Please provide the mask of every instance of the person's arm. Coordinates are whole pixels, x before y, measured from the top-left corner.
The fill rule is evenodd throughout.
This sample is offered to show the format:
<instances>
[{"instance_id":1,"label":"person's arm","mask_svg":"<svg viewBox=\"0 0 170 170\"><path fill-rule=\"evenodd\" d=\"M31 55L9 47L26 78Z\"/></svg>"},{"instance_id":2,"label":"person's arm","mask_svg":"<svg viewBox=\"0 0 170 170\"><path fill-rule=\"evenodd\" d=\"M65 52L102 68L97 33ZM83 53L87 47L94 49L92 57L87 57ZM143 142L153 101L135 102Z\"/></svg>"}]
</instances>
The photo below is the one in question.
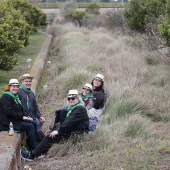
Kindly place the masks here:
<instances>
[{"instance_id":1,"label":"person's arm","mask_svg":"<svg viewBox=\"0 0 170 170\"><path fill-rule=\"evenodd\" d=\"M1 104L3 108L4 112L7 116L12 118L15 119L23 119L23 115L24 116L22 111L18 111L21 110L20 107L23 107L15 101L12 97L6 94L2 96L1 99Z\"/></svg>"},{"instance_id":2,"label":"person's arm","mask_svg":"<svg viewBox=\"0 0 170 170\"><path fill-rule=\"evenodd\" d=\"M33 100L31 101L32 105L33 109L32 107L33 113L35 116L35 118L36 116L39 120L41 116L42 118L42 115L40 111L37 103L36 98L33 92L29 92L31 93L30 100Z\"/></svg>"},{"instance_id":3,"label":"person's arm","mask_svg":"<svg viewBox=\"0 0 170 170\"><path fill-rule=\"evenodd\" d=\"M92 108L94 105L94 99L92 98L88 98L87 104L86 107L88 110Z\"/></svg>"},{"instance_id":4,"label":"person's arm","mask_svg":"<svg viewBox=\"0 0 170 170\"><path fill-rule=\"evenodd\" d=\"M101 92L96 92L94 95L95 100L94 104L94 108L99 108L100 105L103 104L104 100L104 93L100 91Z\"/></svg>"}]
</instances>

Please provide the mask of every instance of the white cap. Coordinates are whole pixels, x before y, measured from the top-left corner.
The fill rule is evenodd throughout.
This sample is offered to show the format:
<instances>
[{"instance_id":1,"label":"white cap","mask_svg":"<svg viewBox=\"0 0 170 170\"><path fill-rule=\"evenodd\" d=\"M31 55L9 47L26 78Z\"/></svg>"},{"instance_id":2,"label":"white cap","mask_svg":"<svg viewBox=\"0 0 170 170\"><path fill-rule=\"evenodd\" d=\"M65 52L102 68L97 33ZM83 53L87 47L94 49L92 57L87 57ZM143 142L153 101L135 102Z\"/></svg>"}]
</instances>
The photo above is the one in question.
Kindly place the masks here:
<instances>
[{"instance_id":1,"label":"white cap","mask_svg":"<svg viewBox=\"0 0 170 170\"><path fill-rule=\"evenodd\" d=\"M86 88L92 91L93 88L91 84L87 83L88 84L85 84L83 88Z\"/></svg>"},{"instance_id":2,"label":"white cap","mask_svg":"<svg viewBox=\"0 0 170 170\"><path fill-rule=\"evenodd\" d=\"M95 79L99 79L103 81L104 80L104 76L101 74L97 74L95 77Z\"/></svg>"},{"instance_id":3,"label":"white cap","mask_svg":"<svg viewBox=\"0 0 170 170\"><path fill-rule=\"evenodd\" d=\"M74 89L73 90L69 90L68 96L70 97L75 96L79 95L78 94L78 91Z\"/></svg>"},{"instance_id":4,"label":"white cap","mask_svg":"<svg viewBox=\"0 0 170 170\"><path fill-rule=\"evenodd\" d=\"M19 83L17 79L10 79L9 84L10 85L19 85Z\"/></svg>"}]
</instances>

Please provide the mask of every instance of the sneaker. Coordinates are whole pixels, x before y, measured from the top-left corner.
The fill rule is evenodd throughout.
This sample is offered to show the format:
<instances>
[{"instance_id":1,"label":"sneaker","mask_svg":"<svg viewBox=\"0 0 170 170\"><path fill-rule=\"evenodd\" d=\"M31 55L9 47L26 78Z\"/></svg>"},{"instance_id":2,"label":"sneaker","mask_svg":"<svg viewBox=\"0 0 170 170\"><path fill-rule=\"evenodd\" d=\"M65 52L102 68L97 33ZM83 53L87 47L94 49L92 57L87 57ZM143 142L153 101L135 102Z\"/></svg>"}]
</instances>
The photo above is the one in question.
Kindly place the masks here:
<instances>
[{"instance_id":1,"label":"sneaker","mask_svg":"<svg viewBox=\"0 0 170 170\"><path fill-rule=\"evenodd\" d=\"M21 150L20 153L20 154L22 158L23 159L29 161L34 161L34 157L32 156L31 156L30 152L25 151Z\"/></svg>"},{"instance_id":2,"label":"sneaker","mask_svg":"<svg viewBox=\"0 0 170 170\"><path fill-rule=\"evenodd\" d=\"M28 147L23 145L22 147L23 149L21 150L28 152L29 152L29 151Z\"/></svg>"}]
</instances>

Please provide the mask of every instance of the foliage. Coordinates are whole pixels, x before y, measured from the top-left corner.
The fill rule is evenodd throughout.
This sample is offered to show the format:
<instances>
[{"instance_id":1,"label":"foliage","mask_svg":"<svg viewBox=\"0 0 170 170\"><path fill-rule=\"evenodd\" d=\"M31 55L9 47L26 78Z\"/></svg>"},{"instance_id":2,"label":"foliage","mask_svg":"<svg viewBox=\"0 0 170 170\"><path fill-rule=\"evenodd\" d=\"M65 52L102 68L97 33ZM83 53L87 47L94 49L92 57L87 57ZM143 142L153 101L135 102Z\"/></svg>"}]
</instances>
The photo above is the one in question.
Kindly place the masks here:
<instances>
[{"instance_id":1,"label":"foliage","mask_svg":"<svg viewBox=\"0 0 170 170\"><path fill-rule=\"evenodd\" d=\"M119 29L119 30L124 28L125 27L125 23L123 15L123 11L121 10L117 11L110 11L105 14L104 17L106 24L107 27L113 30L116 30L116 28Z\"/></svg>"},{"instance_id":2,"label":"foliage","mask_svg":"<svg viewBox=\"0 0 170 170\"><path fill-rule=\"evenodd\" d=\"M25 46L27 47L31 29L32 30L36 30L36 28L42 25L45 26L46 24L46 16L44 12L40 9L31 4L30 4L25 0L8 0L0 3L0 56L0 70L8 71L13 68L13 67L17 62L17 58L19 50Z\"/></svg>"},{"instance_id":3,"label":"foliage","mask_svg":"<svg viewBox=\"0 0 170 170\"><path fill-rule=\"evenodd\" d=\"M7 4L5 3L1 3L0 6L1 10L0 11L0 19L1 17L0 24L0 66L0 70L9 70L16 64L17 60L17 54L18 50L28 44L29 34L29 30L28 25L22 16L20 11L18 11L13 8Z\"/></svg>"},{"instance_id":4,"label":"foliage","mask_svg":"<svg viewBox=\"0 0 170 170\"><path fill-rule=\"evenodd\" d=\"M163 22L161 22L163 23L159 25L159 34L166 39L166 43L169 47L170 45L170 0L167 0L166 9L166 15Z\"/></svg>"},{"instance_id":5,"label":"foliage","mask_svg":"<svg viewBox=\"0 0 170 170\"><path fill-rule=\"evenodd\" d=\"M46 14L39 8L29 3L25 0L18 0L12 1L14 0L10 0L8 1L9 5L12 5L16 10L20 10L22 14L25 18L25 19L30 26L32 30L36 30L37 27L41 26L45 26L46 24Z\"/></svg>"},{"instance_id":6,"label":"foliage","mask_svg":"<svg viewBox=\"0 0 170 170\"><path fill-rule=\"evenodd\" d=\"M66 1L61 8L61 13L63 17L68 16L66 15L70 15L71 11L76 10L77 6L75 2L73 1Z\"/></svg>"},{"instance_id":7,"label":"foliage","mask_svg":"<svg viewBox=\"0 0 170 170\"><path fill-rule=\"evenodd\" d=\"M91 14L96 14L96 15L100 13L99 10L99 5L96 4L98 3L92 3L94 4L90 4L87 8L86 11Z\"/></svg>"},{"instance_id":8,"label":"foliage","mask_svg":"<svg viewBox=\"0 0 170 170\"><path fill-rule=\"evenodd\" d=\"M78 22L79 27L83 26L82 25L82 20L84 17L88 17L88 13L84 11L74 10L73 11L72 10L70 14L66 15L66 19L68 19L74 22L75 24L76 26Z\"/></svg>"},{"instance_id":9,"label":"foliage","mask_svg":"<svg viewBox=\"0 0 170 170\"><path fill-rule=\"evenodd\" d=\"M160 15L164 15L165 5L165 1L163 0L133 0L129 3L131 4L125 9L124 17L125 16L127 24L131 29L136 30L142 32L144 32L151 19L153 23L153 21L160 17Z\"/></svg>"}]
</instances>

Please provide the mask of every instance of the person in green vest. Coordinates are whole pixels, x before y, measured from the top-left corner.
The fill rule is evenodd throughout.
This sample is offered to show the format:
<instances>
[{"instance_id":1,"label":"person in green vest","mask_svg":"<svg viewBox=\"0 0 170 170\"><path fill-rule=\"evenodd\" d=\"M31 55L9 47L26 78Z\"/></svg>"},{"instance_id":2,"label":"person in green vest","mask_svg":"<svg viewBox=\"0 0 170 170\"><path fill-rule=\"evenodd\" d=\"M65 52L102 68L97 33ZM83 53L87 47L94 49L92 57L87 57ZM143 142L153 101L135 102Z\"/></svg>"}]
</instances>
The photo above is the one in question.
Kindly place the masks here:
<instances>
[{"instance_id":1,"label":"person in green vest","mask_svg":"<svg viewBox=\"0 0 170 170\"><path fill-rule=\"evenodd\" d=\"M42 154L46 154L51 147L54 143L59 143L64 140L68 140L72 134L79 134L88 133L89 129L89 119L86 108L85 107L79 100L78 95L78 91L74 89L72 90L70 90L67 96L67 100L69 105L67 109L67 112L66 117L63 123L58 127L55 128L57 129L53 129L41 142L32 152L27 152L23 150L21 150L21 157L25 160L29 161L33 161L35 157L38 157L42 155Z\"/></svg>"}]
</instances>

